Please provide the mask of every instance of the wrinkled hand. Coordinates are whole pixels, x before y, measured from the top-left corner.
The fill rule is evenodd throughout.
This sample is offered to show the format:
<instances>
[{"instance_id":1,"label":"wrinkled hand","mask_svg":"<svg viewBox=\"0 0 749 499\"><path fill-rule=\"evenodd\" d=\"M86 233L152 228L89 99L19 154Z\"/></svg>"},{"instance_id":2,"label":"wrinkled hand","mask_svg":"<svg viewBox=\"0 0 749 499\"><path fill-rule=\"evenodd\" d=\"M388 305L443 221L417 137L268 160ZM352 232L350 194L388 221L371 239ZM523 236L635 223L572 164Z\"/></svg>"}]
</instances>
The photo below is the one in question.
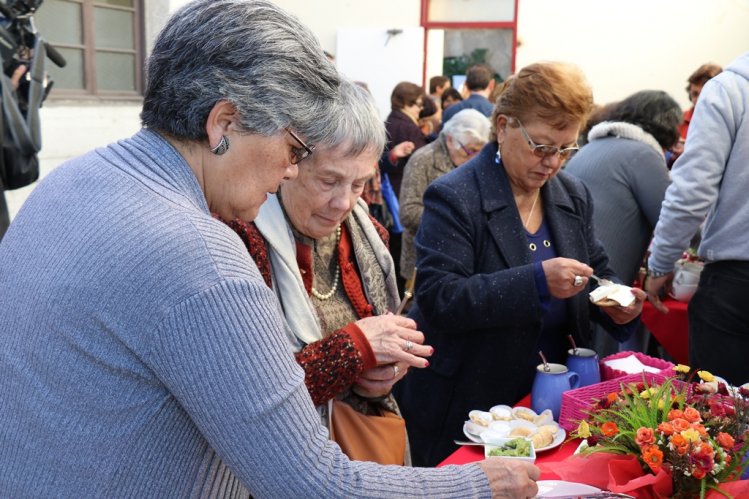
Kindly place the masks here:
<instances>
[{"instance_id":1,"label":"wrinkled hand","mask_svg":"<svg viewBox=\"0 0 749 499\"><path fill-rule=\"evenodd\" d=\"M618 306L608 307L603 307L603 309L611 318L616 324L625 324L631 321L640 315L647 295L644 291L638 288L631 288L632 294L635 295L635 302L631 305L627 307Z\"/></svg>"},{"instance_id":2,"label":"wrinkled hand","mask_svg":"<svg viewBox=\"0 0 749 499\"><path fill-rule=\"evenodd\" d=\"M403 158L409 156L413 152L415 148L415 144L410 141L405 141L395 145L392 149L393 155L397 158Z\"/></svg>"},{"instance_id":3,"label":"wrinkled hand","mask_svg":"<svg viewBox=\"0 0 749 499\"><path fill-rule=\"evenodd\" d=\"M571 297L585 290L588 280L588 276L593 275L593 269L589 266L576 260L562 257L558 257L541 262L546 278L550 293L556 298L563 299ZM584 279L580 286L574 286L575 276L580 276Z\"/></svg>"},{"instance_id":4,"label":"wrinkled hand","mask_svg":"<svg viewBox=\"0 0 749 499\"><path fill-rule=\"evenodd\" d=\"M644 287L648 299L654 307L662 313L668 313L669 309L664 305L660 299L661 293L669 289L674 276L673 272L660 277L650 277L646 278Z\"/></svg>"},{"instance_id":5,"label":"wrinkled hand","mask_svg":"<svg viewBox=\"0 0 749 499\"><path fill-rule=\"evenodd\" d=\"M406 375L409 367L407 363L401 362L371 368L362 373L356 383L356 392L365 397L378 397L387 395L395 384Z\"/></svg>"},{"instance_id":6,"label":"wrinkled hand","mask_svg":"<svg viewBox=\"0 0 749 499\"><path fill-rule=\"evenodd\" d=\"M416 323L411 319L389 313L384 315L361 319L355 323L362 331L368 340L377 360L378 366L400 362L404 363L408 366L422 368L428 366L428 362L424 357L432 356L433 348L427 345L423 345L424 339L424 334L416 329ZM409 346L410 350L406 351Z\"/></svg>"},{"instance_id":7,"label":"wrinkled hand","mask_svg":"<svg viewBox=\"0 0 749 499\"><path fill-rule=\"evenodd\" d=\"M490 457L478 463L481 468L488 477L493 498L534 498L538 492L536 481L540 476L540 469L531 463L506 459L499 457Z\"/></svg>"}]
</instances>

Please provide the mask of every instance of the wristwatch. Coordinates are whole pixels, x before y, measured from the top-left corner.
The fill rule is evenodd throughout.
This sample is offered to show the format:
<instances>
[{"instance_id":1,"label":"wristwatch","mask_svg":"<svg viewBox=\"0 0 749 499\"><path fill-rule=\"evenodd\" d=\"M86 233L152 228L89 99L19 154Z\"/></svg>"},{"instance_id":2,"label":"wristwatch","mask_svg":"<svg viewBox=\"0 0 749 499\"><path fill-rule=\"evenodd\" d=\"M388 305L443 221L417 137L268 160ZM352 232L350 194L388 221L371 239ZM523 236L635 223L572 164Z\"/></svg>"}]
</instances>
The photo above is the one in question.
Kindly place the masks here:
<instances>
[{"instance_id":1,"label":"wristwatch","mask_svg":"<svg viewBox=\"0 0 749 499\"><path fill-rule=\"evenodd\" d=\"M647 277L651 278L655 278L662 277L671 273L673 272L671 271L657 271L649 267L648 266L647 273Z\"/></svg>"}]
</instances>

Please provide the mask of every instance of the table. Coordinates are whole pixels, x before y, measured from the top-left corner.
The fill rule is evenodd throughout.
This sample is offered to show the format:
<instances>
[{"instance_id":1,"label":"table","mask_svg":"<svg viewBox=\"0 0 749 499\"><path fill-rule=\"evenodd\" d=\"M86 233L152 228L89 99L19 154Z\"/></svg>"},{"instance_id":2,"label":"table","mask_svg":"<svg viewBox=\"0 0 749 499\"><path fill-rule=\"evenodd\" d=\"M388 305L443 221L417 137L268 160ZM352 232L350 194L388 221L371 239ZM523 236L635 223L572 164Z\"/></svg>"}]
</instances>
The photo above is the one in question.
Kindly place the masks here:
<instances>
[{"instance_id":1,"label":"table","mask_svg":"<svg viewBox=\"0 0 749 499\"><path fill-rule=\"evenodd\" d=\"M483 446L461 446L459 449L449 456L437 466L439 467L452 464L464 464L477 461L484 459L484 450ZM567 442L556 448L538 454L536 460L536 464L548 464L561 461L573 454L579 445L580 440L573 440ZM560 477L549 470L542 472L540 480L549 480L560 479ZM516 404L518 406L530 407L530 394Z\"/></svg>"},{"instance_id":2,"label":"table","mask_svg":"<svg viewBox=\"0 0 749 499\"><path fill-rule=\"evenodd\" d=\"M689 361L688 354L688 317L687 312L688 304L667 297L663 302L669 309L669 314L663 314L654 308L648 300L644 304L641 319L643 323L658 341L667 353L678 363L688 365Z\"/></svg>"}]
</instances>

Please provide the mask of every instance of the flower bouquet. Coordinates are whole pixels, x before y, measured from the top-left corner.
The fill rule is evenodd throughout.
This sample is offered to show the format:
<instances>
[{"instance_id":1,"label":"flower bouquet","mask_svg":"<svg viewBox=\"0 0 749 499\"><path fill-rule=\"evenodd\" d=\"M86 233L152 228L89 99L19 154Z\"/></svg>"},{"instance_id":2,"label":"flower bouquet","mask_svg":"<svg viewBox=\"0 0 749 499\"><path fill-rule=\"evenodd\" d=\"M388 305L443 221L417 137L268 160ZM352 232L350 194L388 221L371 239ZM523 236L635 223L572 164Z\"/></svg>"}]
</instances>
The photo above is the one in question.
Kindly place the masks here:
<instances>
[{"instance_id":1,"label":"flower bouquet","mask_svg":"<svg viewBox=\"0 0 749 499\"><path fill-rule=\"evenodd\" d=\"M690 374L688 366L674 366L674 376L648 382L644 376L641 382L621 383L618 391L610 392L592 406L571 437L587 439L589 446L579 454L555 466L553 471L563 479L586 483L615 492L626 493L639 498L749 497L749 481L742 481L741 476L747 466L747 454L749 450L749 390L727 387L706 370Z\"/></svg>"}]
</instances>

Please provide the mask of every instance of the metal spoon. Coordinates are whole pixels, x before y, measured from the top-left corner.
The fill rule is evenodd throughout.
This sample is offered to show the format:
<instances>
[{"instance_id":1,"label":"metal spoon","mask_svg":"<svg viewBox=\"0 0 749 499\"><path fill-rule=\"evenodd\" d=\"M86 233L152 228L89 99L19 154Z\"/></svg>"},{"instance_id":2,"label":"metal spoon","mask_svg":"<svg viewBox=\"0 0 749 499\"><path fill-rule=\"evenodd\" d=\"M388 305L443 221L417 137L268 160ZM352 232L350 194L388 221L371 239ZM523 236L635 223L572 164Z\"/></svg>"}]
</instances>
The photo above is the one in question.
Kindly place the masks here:
<instances>
[{"instance_id":1,"label":"metal spoon","mask_svg":"<svg viewBox=\"0 0 749 499\"><path fill-rule=\"evenodd\" d=\"M614 284L613 282L608 279L602 278L599 277L594 274L591 274L590 278L596 280L599 286L609 286Z\"/></svg>"}]
</instances>

